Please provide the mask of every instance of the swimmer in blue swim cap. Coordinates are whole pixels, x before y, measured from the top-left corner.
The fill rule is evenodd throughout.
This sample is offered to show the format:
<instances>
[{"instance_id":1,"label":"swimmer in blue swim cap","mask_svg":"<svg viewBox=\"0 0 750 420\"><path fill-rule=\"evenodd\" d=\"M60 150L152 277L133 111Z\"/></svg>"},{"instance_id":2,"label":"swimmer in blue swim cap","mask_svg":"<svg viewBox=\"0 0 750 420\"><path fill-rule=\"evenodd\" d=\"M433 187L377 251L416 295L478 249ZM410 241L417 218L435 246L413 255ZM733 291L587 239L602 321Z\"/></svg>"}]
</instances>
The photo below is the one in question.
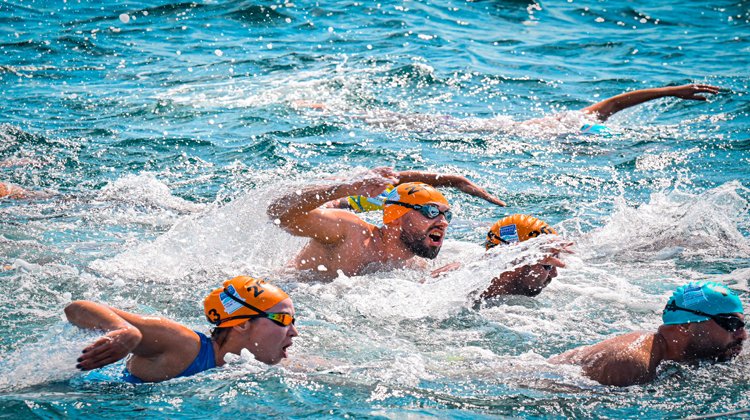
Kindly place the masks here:
<instances>
[{"instance_id":1,"label":"swimmer in blue swim cap","mask_svg":"<svg viewBox=\"0 0 750 420\"><path fill-rule=\"evenodd\" d=\"M743 305L738 296L725 286L714 282L693 282L677 288L667 302L662 315L663 323L655 333L637 332L618 336L593 345L577 348L551 358L549 362L581 365L584 375L605 385L626 386L651 382L656 376L657 367L662 361L691 362L701 360L726 361L739 354L747 337L744 320Z\"/></svg>"},{"instance_id":2,"label":"swimmer in blue swim cap","mask_svg":"<svg viewBox=\"0 0 750 420\"><path fill-rule=\"evenodd\" d=\"M550 121L563 121L571 112L564 112L523 121L513 121L510 117L476 118L461 119L447 115L407 114L385 110L373 110L362 116L347 116L362 119L366 122L382 127L393 127L397 129L411 131L441 131L446 130L464 132L493 132L520 129L524 131L535 126L542 127L548 126ZM613 115L625 109L653 100L668 97L697 101L707 101L705 94L717 94L721 91L719 87L703 84L687 84L685 85L640 89L616 95L574 112L579 112L587 115L591 121L585 123L577 129L579 134L609 137L614 133L603 124ZM296 105L325 111L326 105L322 104L300 101ZM573 121L580 120L580 116Z\"/></svg>"}]
</instances>

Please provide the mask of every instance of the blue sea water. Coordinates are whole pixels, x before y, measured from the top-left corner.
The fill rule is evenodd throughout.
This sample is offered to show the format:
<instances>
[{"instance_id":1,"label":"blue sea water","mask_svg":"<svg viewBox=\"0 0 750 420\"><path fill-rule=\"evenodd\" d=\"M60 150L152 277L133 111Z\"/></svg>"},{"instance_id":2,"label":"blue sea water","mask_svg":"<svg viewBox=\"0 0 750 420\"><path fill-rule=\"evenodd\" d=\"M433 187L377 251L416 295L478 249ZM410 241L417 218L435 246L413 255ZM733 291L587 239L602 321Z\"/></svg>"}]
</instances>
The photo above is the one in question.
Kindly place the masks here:
<instances>
[{"instance_id":1,"label":"blue sea water","mask_svg":"<svg viewBox=\"0 0 750 420\"><path fill-rule=\"evenodd\" d=\"M684 417L748 409L748 353L724 365L665 365L653 384L617 389L590 382L574 367L547 364L546 357L627 331L656 329L669 291L688 280L716 280L737 289L746 303L750 274L750 2L479 1L285 2L220 1L172 2L3 1L0 5L0 180L49 195L36 200L0 200L0 353L0 416L77 417L362 417L366 418L599 417ZM424 272L407 270L339 278L330 283L302 283L282 269L305 241L285 235L264 214L269 201L280 193L335 177L350 177L379 166L463 174L509 203L504 209L448 189L456 217L437 263L467 261L463 269L423 284ZM74 367L78 351L94 337L69 326L61 311L72 299L92 299L137 312L168 316L196 329L207 330L200 301L220 281L241 273L267 277L290 291L299 315L300 332L287 365L268 368L245 356L207 374L153 385L126 385L113 380L120 366L83 376ZM537 298L515 297L475 309L472 294L532 249L512 250L481 259L483 238L492 221L511 213L530 213L548 221L576 247L557 279ZM724 89L704 102L664 98L623 111L606 122L613 136L583 136L578 129L591 120L574 111L627 90L689 83L713 84ZM542 117L531 126L513 123Z\"/></svg>"}]
</instances>

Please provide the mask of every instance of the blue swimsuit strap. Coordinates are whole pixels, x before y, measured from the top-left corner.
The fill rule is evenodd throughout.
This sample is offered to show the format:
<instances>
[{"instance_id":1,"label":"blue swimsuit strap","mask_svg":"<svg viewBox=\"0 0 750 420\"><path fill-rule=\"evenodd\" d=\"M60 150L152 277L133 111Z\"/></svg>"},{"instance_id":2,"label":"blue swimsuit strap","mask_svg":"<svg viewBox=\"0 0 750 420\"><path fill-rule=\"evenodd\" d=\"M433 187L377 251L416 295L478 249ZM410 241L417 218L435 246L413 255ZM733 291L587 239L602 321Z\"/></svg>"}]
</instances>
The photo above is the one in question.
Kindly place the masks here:
<instances>
[{"instance_id":1,"label":"blue swimsuit strap","mask_svg":"<svg viewBox=\"0 0 750 420\"><path fill-rule=\"evenodd\" d=\"M193 331L199 336L201 346L198 354L188 367L176 377L184 377L191 376L204 371L216 367L215 360L215 355L213 345L211 338L197 331ZM144 381L134 375L126 368L123 374L123 379L125 382L134 384L143 383Z\"/></svg>"}]
</instances>

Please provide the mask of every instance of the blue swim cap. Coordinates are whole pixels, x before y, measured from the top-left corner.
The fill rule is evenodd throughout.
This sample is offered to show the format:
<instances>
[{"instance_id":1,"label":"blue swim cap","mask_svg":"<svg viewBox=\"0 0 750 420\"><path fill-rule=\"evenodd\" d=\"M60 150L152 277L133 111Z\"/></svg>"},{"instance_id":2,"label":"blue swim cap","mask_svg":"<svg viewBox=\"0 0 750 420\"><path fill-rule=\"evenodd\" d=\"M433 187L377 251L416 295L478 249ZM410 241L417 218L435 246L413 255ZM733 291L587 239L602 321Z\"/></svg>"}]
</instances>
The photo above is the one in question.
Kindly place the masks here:
<instances>
[{"instance_id":1,"label":"blue swim cap","mask_svg":"<svg viewBox=\"0 0 750 420\"><path fill-rule=\"evenodd\" d=\"M692 282L686 285L678 287L670 298L663 312L662 320L665 325L675 325L696 322L708 321L711 318L678 309L683 308L701 312L712 315L731 313L743 313L743 306L738 296L725 286L715 282Z\"/></svg>"},{"instance_id":2,"label":"blue swim cap","mask_svg":"<svg viewBox=\"0 0 750 420\"><path fill-rule=\"evenodd\" d=\"M612 136L612 132L606 126L599 124L585 124L580 128L581 134L592 135L597 135L605 137L609 137Z\"/></svg>"}]
</instances>

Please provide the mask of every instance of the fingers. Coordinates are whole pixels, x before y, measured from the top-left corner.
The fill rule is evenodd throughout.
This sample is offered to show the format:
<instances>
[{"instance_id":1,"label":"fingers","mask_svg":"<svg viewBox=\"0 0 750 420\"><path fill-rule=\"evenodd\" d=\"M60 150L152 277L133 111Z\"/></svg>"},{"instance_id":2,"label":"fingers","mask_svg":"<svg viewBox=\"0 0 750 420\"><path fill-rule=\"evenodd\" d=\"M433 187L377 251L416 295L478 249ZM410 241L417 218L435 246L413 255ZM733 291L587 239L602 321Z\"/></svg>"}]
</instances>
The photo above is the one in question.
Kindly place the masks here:
<instances>
[{"instance_id":1,"label":"fingers","mask_svg":"<svg viewBox=\"0 0 750 420\"><path fill-rule=\"evenodd\" d=\"M124 348L110 337L105 336L100 338L90 345L83 349L82 354L77 360L78 364L75 366L82 370L89 370L104 366L120 359L130 352Z\"/></svg>"},{"instance_id":2,"label":"fingers","mask_svg":"<svg viewBox=\"0 0 750 420\"><path fill-rule=\"evenodd\" d=\"M92 353L103 347L105 347L109 344L111 344L112 340L110 337L104 336L105 337L101 337L96 341L90 345L83 349L82 353L86 354L87 353Z\"/></svg>"},{"instance_id":3,"label":"fingers","mask_svg":"<svg viewBox=\"0 0 750 420\"><path fill-rule=\"evenodd\" d=\"M82 371L86 371L103 367L112 363L119 361L123 357L119 357L115 351L111 350L97 356L96 358L80 359L81 361L75 366Z\"/></svg>"},{"instance_id":4,"label":"fingers","mask_svg":"<svg viewBox=\"0 0 750 420\"><path fill-rule=\"evenodd\" d=\"M571 247L575 244L572 242L568 242L563 244L559 244L559 245L550 249L550 250L553 254L554 255L559 255L560 253L567 254L573 254L576 252Z\"/></svg>"},{"instance_id":5,"label":"fingers","mask_svg":"<svg viewBox=\"0 0 750 420\"><path fill-rule=\"evenodd\" d=\"M460 262L454 262L439 268L431 272L431 277L436 278L445 273L459 269L462 265L462 263Z\"/></svg>"},{"instance_id":6,"label":"fingers","mask_svg":"<svg viewBox=\"0 0 750 420\"><path fill-rule=\"evenodd\" d=\"M385 167L377 167L372 169L372 172L384 177L396 177L399 175L394 170L392 167L387 167L383 166Z\"/></svg>"},{"instance_id":7,"label":"fingers","mask_svg":"<svg viewBox=\"0 0 750 420\"><path fill-rule=\"evenodd\" d=\"M481 198L489 202L499 206L506 206L506 203L498 198L492 195L484 189L475 185L469 181L466 182L468 183L457 187L462 191L470 195L476 196Z\"/></svg>"},{"instance_id":8,"label":"fingers","mask_svg":"<svg viewBox=\"0 0 750 420\"><path fill-rule=\"evenodd\" d=\"M505 207L507 204L503 201L496 197L491 195L487 198L487 202L488 201L499 206Z\"/></svg>"},{"instance_id":9,"label":"fingers","mask_svg":"<svg viewBox=\"0 0 750 420\"><path fill-rule=\"evenodd\" d=\"M560 259L553 256L549 256L544 258L538 263L544 265L549 265L560 268L565 268L566 264L561 260Z\"/></svg>"},{"instance_id":10,"label":"fingers","mask_svg":"<svg viewBox=\"0 0 750 420\"><path fill-rule=\"evenodd\" d=\"M702 101L706 101L709 99L705 96L699 94L701 93L716 94L720 93L720 88L716 86L709 85L703 84L692 84L690 85L685 85L681 87L684 93L683 99Z\"/></svg>"},{"instance_id":11,"label":"fingers","mask_svg":"<svg viewBox=\"0 0 750 420\"><path fill-rule=\"evenodd\" d=\"M708 93L717 94L720 92L721 88L716 86L701 84L696 84L692 86L698 91Z\"/></svg>"},{"instance_id":12,"label":"fingers","mask_svg":"<svg viewBox=\"0 0 750 420\"><path fill-rule=\"evenodd\" d=\"M307 108L319 110L324 110L327 108L326 104L303 100L297 100L293 102L293 106L297 108Z\"/></svg>"}]
</instances>

